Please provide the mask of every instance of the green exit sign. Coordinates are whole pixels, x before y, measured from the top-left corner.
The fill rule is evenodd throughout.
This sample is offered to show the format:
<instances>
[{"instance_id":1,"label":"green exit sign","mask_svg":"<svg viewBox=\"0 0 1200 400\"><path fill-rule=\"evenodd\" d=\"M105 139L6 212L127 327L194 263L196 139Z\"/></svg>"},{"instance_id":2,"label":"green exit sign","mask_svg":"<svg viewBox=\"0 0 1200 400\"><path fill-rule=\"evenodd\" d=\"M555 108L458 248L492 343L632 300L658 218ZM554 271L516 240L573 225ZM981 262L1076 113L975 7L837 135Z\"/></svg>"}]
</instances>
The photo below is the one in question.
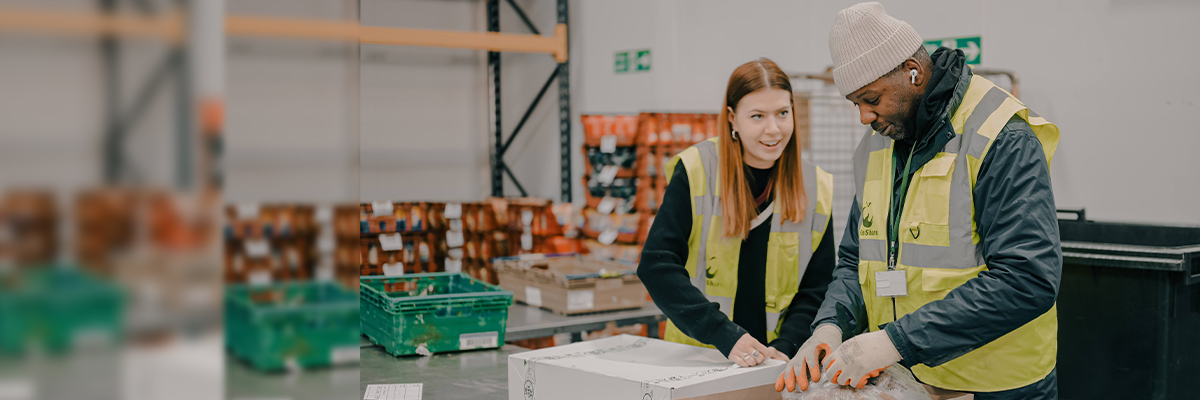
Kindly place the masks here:
<instances>
[{"instance_id":1,"label":"green exit sign","mask_svg":"<svg viewBox=\"0 0 1200 400\"><path fill-rule=\"evenodd\" d=\"M642 50L620 51L615 53L614 58L614 73L621 74L631 72L642 72L651 70L651 52L648 48Z\"/></svg>"},{"instance_id":2,"label":"green exit sign","mask_svg":"<svg viewBox=\"0 0 1200 400\"><path fill-rule=\"evenodd\" d=\"M923 45L928 52L931 53L940 47L947 47L951 49L961 49L965 56L967 64L974 65L978 65L981 63L982 55L981 37L976 36L972 37L964 37L950 38L926 40Z\"/></svg>"}]
</instances>

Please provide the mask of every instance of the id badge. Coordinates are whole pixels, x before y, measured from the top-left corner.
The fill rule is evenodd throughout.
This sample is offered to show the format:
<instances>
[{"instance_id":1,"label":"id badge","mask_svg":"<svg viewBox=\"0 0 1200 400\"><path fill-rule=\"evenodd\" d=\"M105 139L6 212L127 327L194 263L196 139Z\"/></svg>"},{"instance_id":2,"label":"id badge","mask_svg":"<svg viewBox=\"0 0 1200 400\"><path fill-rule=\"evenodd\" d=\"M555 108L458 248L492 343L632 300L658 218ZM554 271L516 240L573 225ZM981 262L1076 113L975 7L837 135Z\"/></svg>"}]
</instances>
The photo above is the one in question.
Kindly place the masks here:
<instances>
[{"instance_id":1,"label":"id badge","mask_svg":"<svg viewBox=\"0 0 1200 400\"><path fill-rule=\"evenodd\" d=\"M893 270L891 271L884 271L876 272L875 276L876 284L876 295L879 297L900 297L907 296L907 283L905 270Z\"/></svg>"}]
</instances>

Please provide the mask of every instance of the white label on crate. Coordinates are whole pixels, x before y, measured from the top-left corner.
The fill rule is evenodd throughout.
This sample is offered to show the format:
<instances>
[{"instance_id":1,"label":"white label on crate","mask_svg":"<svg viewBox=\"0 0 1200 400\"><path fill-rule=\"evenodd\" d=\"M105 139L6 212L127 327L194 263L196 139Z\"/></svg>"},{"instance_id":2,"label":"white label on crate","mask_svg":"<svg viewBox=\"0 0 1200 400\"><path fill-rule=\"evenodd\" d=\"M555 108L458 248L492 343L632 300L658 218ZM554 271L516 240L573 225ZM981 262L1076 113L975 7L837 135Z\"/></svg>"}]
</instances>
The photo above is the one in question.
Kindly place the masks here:
<instances>
[{"instance_id":1,"label":"white label on crate","mask_svg":"<svg viewBox=\"0 0 1200 400\"><path fill-rule=\"evenodd\" d=\"M538 307L542 306L542 301L541 292L540 288L529 286L525 286L525 300L528 305Z\"/></svg>"},{"instance_id":2,"label":"white label on crate","mask_svg":"<svg viewBox=\"0 0 1200 400\"><path fill-rule=\"evenodd\" d=\"M463 259L464 254L463 253L463 249L461 248L453 248L455 249L451 249L447 252L449 257L454 259L459 260Z\"/></svg>"},{"instance_id":3,"label":"white label on crate","mask_svg":"<svg viewBox=\"0 0 1200 400\"><path fill-rule=\"evenodd\" d=\"M461 218L462 214L462 207L461 203L447 203L445 209L444 214L444 218L451 219L456 219Z\"/></svg>"},{"instance_id":4,"label":"white label on crate","mask_svg":"<svg viewBox=\"0 0 1200 400\"><path fill-rule=\"evenodd\" d=\"M321 266L316 269L315 280L319 282L328 282L333 280L334 276L334 270L330 264L325 266Z\"/></svg>"},{"instance_id":5,"label":"white label on crate","mask_svg":"<svg viewBox=\"0 0 1200 400\"><path fill-rule=\"evenodd\" d=\"M379 261L379 252L374 249L368 249L367 264L377 265Z\"/></svg>"},{"instance_id":6,"label":"white label on crate","mask_svg":"<svg viewBox=\"0 0 1200 400\"><path fill-rule=\"evenodd\" d=\"M384 251L395 251L402 250L404 246L401 237L399 233L395 233L393 234L383 234L379 235L379 240L381 247Z\"/></svg>"},{"instance_id":7,"label":"white label on crate","mask_svg":"<svg viewBox=\"0 0 1200 400\"><path fill-rule=\"evenodd\" d=\"M568 291L567 302L567 310L569 311L590 310L595 308L594 303L594 292L591 290L578 290L574 291Z\"/></svg>"},{"instance_id":8,"label":"white label on crate","mask_svg":"<svg viewBox=\"0 0 1200 400\"><path fill-rule=\"evenodd\" d=\"M400 262L389 264L383 264L382 268L385 276L400 276L405 274L404 267L404 263Z\"/></svg>"},{"instance_id":9,"label":"white label on crate","mask_svg":"<svg viewBox=\"0 0 1200 400\"><path fill-rule=\"evenodd\" d=\"M375 217L391 215L394 213L394 204L390 201L383 202L372 202L372 212Z\"/></svg>"},{"instance_id":10,"label":"white label on crate","mask_svg":"<svg viewBox=\"0 0 1200 400\"><path fill-rule=\"evenodd\" d=\"M462 261L458 259L446 258L444 266L446 272L453 273L457 273L462 271Z\"/></svg>"},{"instance_id":11,"label":"white label on crate","mask_svg":"<svg viewBox=\"0 0 1200 400\"><path fill-rule=\"evenodd\" d=\"M615 209L617 200L616 198L605 196L597 206L597 211L602 214L609 214Z\"/></svg>"},{"instance_id":12,"label":"white label on crate","mask_svg":"<svg viewBox=\"0 0 1200 400\"><path fill-rule=\"evenodd\" d=\"M319 238L317 247L319 253L333 253L335 249L335 241L330 231L330 234L324 235Z\"/></svg>"},{"instance_id":13,"label":"white label on crate","mask_svg":"<svg viewBox=\"0 0 1200 400\"><path fill-rule=\"evenodd\" d=\"M244 249L247 256L253 258L262 258L270 255L270 247L268 242L264 239L255 239L253 240L247 240L244 244Z\"/></svg>"},{"instance_id":14,"label":"white label on crate","mask_svg":"<svg viewBox=\"0 0 1200 400\"><path fill-rule=\"evenodd\" d=\"M260 270L249 273L248 279L249 285L255 286L259 286L266 285L270 284L272 280L271 278L270 271Z\"/></svg>"},{"instance_id":15,"label":"white label on crate","mask_svg":"<svg viewBox=\"0 0 1200 400\"><path fill-rule=\"evenodd\" d=\"M530 210L522 210L521 217L522 225L527 227L531 226L534 216L533 212Z\"/></svg>"},{"instance_id":16,"label":"white label on crate","mask_svg":"<svg viewBox=\"0 0 1200 400\"><path fill-rule=\"evenodd\" d=\"M431 255L431 251L428 243L423 242L420 243L418 248L419 258L419 262L425 263L429 262Z\"/></svg>"},{"instance_id":17,"label":"white label on crate","mask_svg":"<svg viewBox=\"0 0 1200 400\"><path fill-rule=\"evenodd\" d=\"M647 137L647 142L652 143L656 143L658 140L658 134L655 132L649 132L648 136Z\"/></svg>"},{"instance_id":18,"label":"white label on crate","mask_svg":"<svg viewBox=\"0 0 1200 400\"><path fill-rule=\"evenodd\" d=\"M525 232L521 237L521 244L522 248L526 251L533 251L533 237L531 233Z\"/></svg>"},{"instance_id":19,"label":"white label on crate","mask_svg":"<svg viewBox=\"0 0 1200 400\"><path fill-rule=\"evenodd\" d=\"M602 168L597 178L600 183L604 185L612 184L616 176L619 171L619 167L615 165L607 165Z\"/></svg>"},{"instance_id":20,"label":"white label on crate","mask_svg":"<svg viewBox=\"0 0 1200 400\"><path fill-rule=\"evenodd\" d=\"M363 400L422 400L423 384L419 383L414 384L396 384L374 385L367 385Z\"/></svg>"},{"instance_id":21,"label":"white label on crate","mask_svg":"<svg viewBox=\"0 0 1200 400\"><path fill-rule=\"evenodd\" d=\"M317 207L314 218L315 218L315 221L321 224L331 224L333 217L333 211L332 206L328 205L322 205Z\"/></svg>"},{"instance_id":22,"label":"white label on crate","mask_svg":"<svg viewBox=\"0 0 1200 400\"><path fill-rule=\"evenodd\" d=\"M336 365L339 364L356 363L360 361L360 346L342 346L340 347L336 347L331 350L331 362Z\"/></svg>"},{"instance_id":23,"label":"white label on crate","mask_svg":"<svg viewBox=\"0 0 1200 400\"><path fill-rule=\"evenodd\" d=\"M618 236L619 232L616 228L608 228L601 232L597 239L601 244L605 245L609 245L613 244L616 240Z\"/></svg>"},{"instance_id":24,"label":"white label on crate","mask_svg":"<svg viewBox=\"0 0 1200 400\"><path fill-rule=\"evenodd\" d=\"M460 350L466 350L482 348L491 348L498 347L498 332L491 332L463 334L459 336L460 344Z\"/></svg>"},{"instance_id":25,"label":"white label on crate","mask_svg":"<svg viewBox=\"0 0 1200 400\"><path fill-rule=\"evenodd\" d=\"M452 248L457 247L461 247L465 242L463 234L461 231L448 231L446 235L446 246Z\"/></svg>"},{"instance_id":26,"label":"white label on crate","mask_svg":"<svg viewBox=\"0 0 1200 400\"><path fill-rule=\"evenodd\" d=\"M451 219L449 222L449 230L454 231L459 231L459 232L463 231L463 223L461 219Z\"/></svg>"},{"instance_id":27,"label":"white label on crate","mask_svg":"<svg viewBox=\"0 0 1200 400\"><path fill-rule=\"evenodd\" d=\"M601 153L613 153L616 151L617 143L617 136L613 135L606 135L601 137L601 142L600 149Z\"/></svg>"},{"instance_id":28,"label":"white label on crate","mask_svg":"<svg viewBox=\"0 0 1200 400\"><path fill-rule=\"evenodd\" d=\"M257 204L240 204L236 206L236 212L239 219L254 219L258 218L260 211L260 206Z\"/></svg>"}]
</instances>

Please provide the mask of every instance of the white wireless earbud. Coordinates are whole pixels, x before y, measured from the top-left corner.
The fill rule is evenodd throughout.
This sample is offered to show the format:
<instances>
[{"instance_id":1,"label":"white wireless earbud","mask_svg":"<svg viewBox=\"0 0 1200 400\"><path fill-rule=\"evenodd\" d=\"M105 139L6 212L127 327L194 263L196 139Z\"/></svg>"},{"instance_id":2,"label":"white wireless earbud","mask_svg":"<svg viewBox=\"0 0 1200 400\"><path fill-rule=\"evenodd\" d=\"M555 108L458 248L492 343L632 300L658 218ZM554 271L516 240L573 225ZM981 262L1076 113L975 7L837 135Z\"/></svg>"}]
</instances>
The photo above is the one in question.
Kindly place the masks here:
<instances>
[{"instance_id":1,"label":"white wireless earbud","mask_svg":"<svg viewBox=\"0 0 1200 400\"><path fill-rule=\"evenodd\" d=\"M911 81L914 85L916 84L915 81L918 74L918 72L914 69L915 70L910 70Z\"/></svg>"}]
</instances>

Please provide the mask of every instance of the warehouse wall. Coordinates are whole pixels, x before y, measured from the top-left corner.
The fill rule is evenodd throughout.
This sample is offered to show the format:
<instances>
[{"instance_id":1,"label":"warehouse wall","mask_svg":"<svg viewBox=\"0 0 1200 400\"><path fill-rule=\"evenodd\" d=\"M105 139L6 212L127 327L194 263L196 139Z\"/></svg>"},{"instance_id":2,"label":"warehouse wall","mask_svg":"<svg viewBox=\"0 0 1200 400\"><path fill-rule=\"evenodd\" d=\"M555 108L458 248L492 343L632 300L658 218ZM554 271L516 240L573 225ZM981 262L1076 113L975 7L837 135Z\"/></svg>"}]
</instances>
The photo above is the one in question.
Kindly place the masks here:
<instances>
[{"instance_id":1,"label":"warehouse wall","mask_svg":"<svg viewBox=\"0 0 1200 400\"><path fill-rule=\"evenodd\" d=\"M463 200L480 199L485 196L488 159L486 143L487 110L484 84L487 78L481 65L486 59L484 53L468 50L364 45L361 81L360 138L361 160L360 196L365 200ZM368 0L362 2L361 22L366 25L431 29L484 30L482 3L470 1L449 2Z\"/></svg>"},{"instance_id":2,"label":"warehouse wall","mask_svg":"<svg viewBox=\"0 0 1200 400\"><path fill-rule=\"evenodd\" d=\"M227 41L226 84L227 111L225 133L226 154L224 198L227 203L261 202L310 202L314 203L357 202L358 145L355 125L359 120L356 106L358 65L354 62L353 45L328 42L250 38L231 38ZM322 0L248 0L228 3L227 13L238 14L332 20L357 18L351 2Z\"/></svg>"}]
</instances>

